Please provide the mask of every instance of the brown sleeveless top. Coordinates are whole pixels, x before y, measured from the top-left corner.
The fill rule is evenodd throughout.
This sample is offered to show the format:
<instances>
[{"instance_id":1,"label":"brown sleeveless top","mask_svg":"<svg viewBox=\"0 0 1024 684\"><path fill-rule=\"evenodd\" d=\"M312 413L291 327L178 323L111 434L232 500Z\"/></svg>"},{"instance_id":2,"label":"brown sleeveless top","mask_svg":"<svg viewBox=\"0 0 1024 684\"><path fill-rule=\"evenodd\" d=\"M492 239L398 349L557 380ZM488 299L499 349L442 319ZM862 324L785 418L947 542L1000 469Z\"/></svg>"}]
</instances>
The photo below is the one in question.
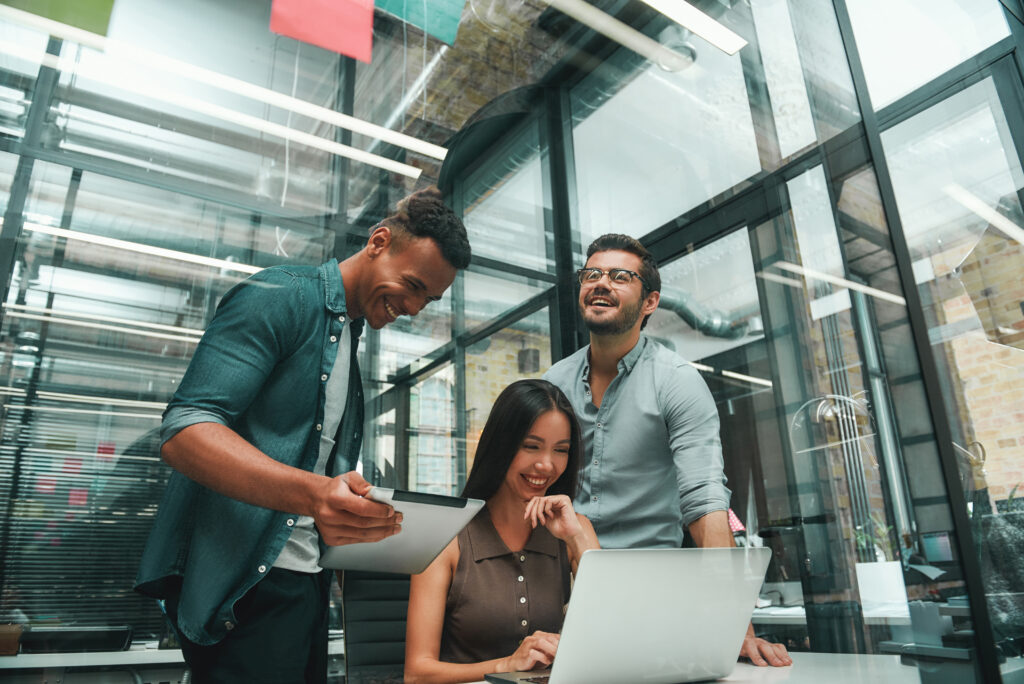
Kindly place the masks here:
<instances>
[{"instance_id":1,"label":"brown sleeveless top","mask_svg":"<svg viewBox=\"0 0 1024 684\"><path fill-rule=\"evenodd\" d=\"M488 510L485 506L458 536L460 555L448 594L439 654L442 661L460 663L478 662L506 656L514 652L523 638L538 630L555 633L560 631L564 615L564 607L568 601L571 571L565 544L541 526L535 529L521 551L513 552L508 549L493 526Z\"/></svg>"}]
</instances>

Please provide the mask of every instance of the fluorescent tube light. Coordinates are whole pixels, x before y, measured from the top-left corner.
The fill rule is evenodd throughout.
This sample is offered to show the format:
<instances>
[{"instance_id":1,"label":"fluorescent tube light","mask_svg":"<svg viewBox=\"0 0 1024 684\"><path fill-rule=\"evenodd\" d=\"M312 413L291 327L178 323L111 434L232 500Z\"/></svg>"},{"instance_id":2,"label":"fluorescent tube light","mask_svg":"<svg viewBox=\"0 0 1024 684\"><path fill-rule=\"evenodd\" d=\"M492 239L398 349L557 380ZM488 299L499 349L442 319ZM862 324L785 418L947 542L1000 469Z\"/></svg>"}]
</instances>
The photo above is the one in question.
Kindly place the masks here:
<instances>
[{"instance_id":1,"label":"fluorescent tube light","mask_svg":"<svg viewBox=\"0 0 1024 684\"><path fill-rule=\"evenodd\" d=\"M758 271L756 276L765 280L785 285L803 290L803 284L801 281L791 278L786 277L781 275L763 271Z\"/></svg>"},{"instance_id":2,"label":"fluorescent tube light","mask_svg":"<svg viewBox=\"0 0 1024 684\"><path fill-rule=\"evenodd\" d=\"M41 64L54 69L83 76L175 106L287 140L293 141L343 157L407 176L414 179L418 178L422 172L419 168L378 155L265 120L196 98L166 90L158 84L126 79L123 74L115 74L101 68L76 62L70 67L61 65L61 59L46 52L40 59ZM21 52L17 49L12 51L8 46L6 52Z\"/></svg>"},{"instance_id":3,"label":"fluorescent tube light","mask_svg":"<svg viewBox=\"0 0 1024 684\"><path fill-rule=\"evenodd\" d=\"M127 251L144 254L238 272L252 274L259 272L263 268L247 264L197 255L188 253L86 233L32 223L26 221L23 226L26 231L42 233L71 240L76 240Z\"/></svg>"},{"instance_id":4,"label":"fluorescent tube light","mask_svg":"<svg viewBox=\"0 0 1024 684\"><path fill-rule=\"evenodd\" d=\"M36 396L42 399L69 402L87 403L153 409L162 411L166 406L166 402L156 402L137 400L132 400L98 396L44 391L39 391Z\"/></svg>"},{"instance_id":5,"label":"fluorescent tube light","mask_svg":"<svg viewBox=\"0 0 1024 684\"><path fill-rule=\"evenodd\" d=\"M414 152L442 160L447 154L447 149L399 132L237 79L80 29L0 4L0 18L92 48L103 53L174 74L317 120L363 135L376 138Z\"/></svg>"},{"instance_id":6,"label":"fluorescent tube light","mask_svg":"<svg viewBox=\"0 0 1024 684\"><path fill-rule=\"evenodd\" d=\"M972 193L958 184L948 184L942 190L952 198L966 208L979 216L1012 240L1016 241L1019 245L1024 245L1024 229L1003 215Z\"/></svg>"},{"instance_id":7,"label":"fluorescent tube light","mask_svg":"<svg viewBox=\"0 0 1024 684\"><path fill-rule=\"evenodd\" d=\"M669 48L597 8L582 0L545 0L552 6L587 26L670 71L679 71L692 64L692 59Z\"/></svg>"},{"instance_id":8,"label":"fluorescent tube light","mask_svg":"<svg viewBox=\"0 0 1024 684\"><path fill-rule=\"evenodd\" d=\"M10 404L6 407L8 411L17 410L27 410L31 411L74 414L105 415L112 415L121 418L142 418L147 419L162 420L162 414L156 414L124 413L117 411L88 409L80 409L57 407L29 405L14 405Z\"/></svg>"},{"instance_id":9,"label":"fluorescent tube light","mask_svg":"<svg viewBox=\"0 0 1024 684\"><path fill-rule=\"evenodd\" d=\"M903 297L825 273L783 261L774 263L778 268L802 275L806 278L827 282L866 294L902 306L906 306L906 301Z\"/></svg>"},{"instance_id":10,"label":"fluorescent tube light","mask_svg":"<svg viewBox=\"0 0 1024 684\"><path fill-rule=\"evenodd\" d=\"M196 329L152 323L128 319L52 309L27 305L4 303L2 307L11 310L50 315L65 316L118 324L141 327L170 332L174 332L201 337L205 331L201 329Z\"/></svg>"},{"instance_id":11,"label":"fluorescent tube light","mask_svg":"<svg viewBox=\"0 0 1024 684\"><path fill-rule=\"evenodd\" d=\"M714 373L715 369L709 366L695 362L688 362L690 365L699 371L710 373Z\"/></svg>"},{"instance_id":12,"label":"fluorescent tube light","mask_svg":"<svg viewBox=\"0 0 1024 684\"><path fill-rule=\"evenodd\" d=\"M772 387L773 383L766 379L747 375L727 370L722 370L722 376L734 379L744 381L749 383L768 387Z\"/></svg>"},{"instance_id":13,"label":"fluorescent tube light","mask_svg":"<svg viewBox=\"0 0 1024 684\"><path fill-rule=\"evenodd\" d=\"M649 6L705 40L729 55L733 55L747 44L746 40L714 19L683 0L642 0Z\"/></svg>"},{"instance_id":14,"label":"fluorescent tube light","mask_svg":"<svg viewBox=\"0 0 1024 684\"><path fill-rule=\"evenodd\" d=\"M71 326L110 331L139 336L151 337L159 339L182 341L192 343L199 343L199 338L136 329L57 317L51 316L44 316L16 311L8 311L7 316L11 318L18 318Z\"/></svg>"}]
</instances>

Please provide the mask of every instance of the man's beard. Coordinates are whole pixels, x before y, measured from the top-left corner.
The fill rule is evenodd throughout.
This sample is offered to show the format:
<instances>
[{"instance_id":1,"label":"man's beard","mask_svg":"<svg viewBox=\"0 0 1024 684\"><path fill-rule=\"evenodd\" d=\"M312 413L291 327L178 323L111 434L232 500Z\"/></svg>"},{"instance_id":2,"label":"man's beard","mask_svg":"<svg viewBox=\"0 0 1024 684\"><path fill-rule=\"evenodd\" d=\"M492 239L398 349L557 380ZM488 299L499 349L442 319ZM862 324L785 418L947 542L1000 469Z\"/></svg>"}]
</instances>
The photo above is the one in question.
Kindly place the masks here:
<instances>
[{"instance_id":1,"label":"man's beard","mask_svg":"<svg viewBox=\"0 0 1024 684\"><path fill-rule=\"evenodd\" d=\"M583 316L584 322L590 333L597 335L618 335L631 330L641 316L643 301L639 298L634 304L622 304L621 299L619 303L620 309L618 315L611 318L597 321L589 319L584 311Z\"/></svg>"}]
</instances>

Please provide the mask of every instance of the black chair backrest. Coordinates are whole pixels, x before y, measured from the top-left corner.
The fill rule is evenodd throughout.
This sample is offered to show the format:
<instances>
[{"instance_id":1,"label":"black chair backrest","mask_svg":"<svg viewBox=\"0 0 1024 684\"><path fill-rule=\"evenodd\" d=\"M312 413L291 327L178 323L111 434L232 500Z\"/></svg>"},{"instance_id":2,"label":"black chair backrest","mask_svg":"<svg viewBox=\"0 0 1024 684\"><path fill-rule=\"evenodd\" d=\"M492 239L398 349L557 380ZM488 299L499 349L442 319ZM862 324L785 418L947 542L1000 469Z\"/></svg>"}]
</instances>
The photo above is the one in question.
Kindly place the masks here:
<instances>
[{"instance_id":1,"label":"black chair backrest","mask_svg":"<svg viewBox=\"0 0 1024 684\"><path fill-rule=\"evenodd\" d=\"M403 680L406 622L410 583L408 575L354 571L338 572L342 596L342 616L345 644L346 684L400 684Z\"/></svg>"},{"instance_id":2,"label":"black chair backrest","mask_svg":"<svg viewBox=\"0 0 1024 684\"><path fill-rule=\"evenodd\" d=\"M854 601L836 601L832 602L805 604L807 628L809 633L811 650L816 652L837 653L866 653L863 617L860 604Z\"/></svg>"}]
</instances>

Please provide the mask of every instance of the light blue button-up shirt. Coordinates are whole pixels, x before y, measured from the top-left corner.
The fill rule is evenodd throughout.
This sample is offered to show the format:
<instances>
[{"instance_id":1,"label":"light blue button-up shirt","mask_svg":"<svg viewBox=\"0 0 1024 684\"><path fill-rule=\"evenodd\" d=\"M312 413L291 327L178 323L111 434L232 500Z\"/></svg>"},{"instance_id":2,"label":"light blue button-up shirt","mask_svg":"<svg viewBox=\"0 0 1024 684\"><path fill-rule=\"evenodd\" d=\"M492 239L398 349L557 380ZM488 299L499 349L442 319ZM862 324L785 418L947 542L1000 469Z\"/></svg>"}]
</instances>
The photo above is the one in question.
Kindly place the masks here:
<instances>
[{"instance_id":1,"label":"light blue button-up shirt","mask_svg":"<svg viewBox=\"0 0 1024 684\"><path fill-rule=\"evenodd\" d=\"M583 432L584 460L575 509L591 520L603 548L681 547L684 526L713 511L728 509L731 493L726 484L719 431L719 419L714 399L697 370L674 352L642 335L635 347L618 362L618 373L604 393L600 409L593 404L590 383L589 345L554 365L543 377L561 388L574 407Z\"/></svg>"}]
</instances>

